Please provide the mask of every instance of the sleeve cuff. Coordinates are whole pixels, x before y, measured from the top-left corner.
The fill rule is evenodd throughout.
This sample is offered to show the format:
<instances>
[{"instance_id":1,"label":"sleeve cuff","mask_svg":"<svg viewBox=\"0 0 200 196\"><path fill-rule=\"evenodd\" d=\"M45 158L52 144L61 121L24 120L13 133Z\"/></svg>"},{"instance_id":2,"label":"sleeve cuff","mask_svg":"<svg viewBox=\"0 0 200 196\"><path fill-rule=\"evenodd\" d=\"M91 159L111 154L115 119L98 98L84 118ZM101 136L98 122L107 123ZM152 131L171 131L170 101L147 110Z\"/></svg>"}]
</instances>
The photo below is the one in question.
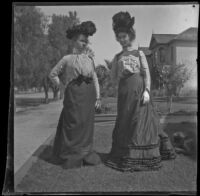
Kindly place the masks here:
<instances>
[{"instance_id":1,"label":"sleeve cuff","mask_svg":"<svg viewBox=\"0 0 200 196\"><path fill-rule=\"evenodd\" d=\"M147 87L145 89L150 95L150 89L151 88Z\"/></svg>"}]
</instances>

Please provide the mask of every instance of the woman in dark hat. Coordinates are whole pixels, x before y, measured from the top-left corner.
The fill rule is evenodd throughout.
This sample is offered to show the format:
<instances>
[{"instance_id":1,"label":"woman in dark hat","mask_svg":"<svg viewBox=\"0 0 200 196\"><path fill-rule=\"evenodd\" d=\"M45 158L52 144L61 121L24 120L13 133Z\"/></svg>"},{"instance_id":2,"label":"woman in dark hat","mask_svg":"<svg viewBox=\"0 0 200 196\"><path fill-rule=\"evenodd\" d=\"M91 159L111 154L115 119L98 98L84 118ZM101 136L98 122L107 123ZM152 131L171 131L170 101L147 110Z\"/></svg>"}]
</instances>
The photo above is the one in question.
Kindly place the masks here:
<instances>
[{"instance_id":1,"label":"woman in dark hat","mask_svg":"<svg viewBox=\"0 0 200 196\"><path fill-rule=\"evenodd\" d=\"M154 109L150 94L150 76L148 64L144 52L133 49L133 44L135 37L135 30L133 29L134 21L134 17L131 17L128 12L119 12L113 16L113 28L117 41L122 45L122 51L114 57L111 70L112 80L118 83L118 88L117 117L112 137L112 147L108 158L105 163L108 166L121 171L134 171L155 170L161 168L161 160L168 159L174 159L175 155L174 150L167 134L161 129L160 125L159 118Z\"/></svg>"},{"instance_id":2,"label":"woman in dark hat","mask_svg":"<svg viewBox=\"0 0 200 196\"><path fill-rule=\"evenodd\" d=\"M67 38L73 41L73 50L72 54L67 55L62 58L52 70L50 74L50 77L53 83L58 86L60 85L60 78L65 87L65 91L64 95L63 108L59 120L56 134L53 146L53 153L63 164L64 168L70 168L79 167L84 164L95 165L101 163L100 158L93 150L94 115L95 109L96 108L100 107L100 100L99 85L96 73L93 59L89 53L88 55L88 37L93 35L96 31L95 23L88 21L75 26L67 30Z\"/></svg>"}]
</instances>

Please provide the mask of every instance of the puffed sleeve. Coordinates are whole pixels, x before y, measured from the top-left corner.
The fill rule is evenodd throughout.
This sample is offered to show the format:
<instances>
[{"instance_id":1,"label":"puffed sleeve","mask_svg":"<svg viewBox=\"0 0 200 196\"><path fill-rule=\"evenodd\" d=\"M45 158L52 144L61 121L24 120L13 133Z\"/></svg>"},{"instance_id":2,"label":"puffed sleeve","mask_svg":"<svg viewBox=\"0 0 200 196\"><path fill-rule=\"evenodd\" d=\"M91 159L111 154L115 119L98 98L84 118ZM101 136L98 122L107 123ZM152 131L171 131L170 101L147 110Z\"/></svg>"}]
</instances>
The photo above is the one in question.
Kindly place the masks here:
<instances>
[{"instance_id":1,"label":"puffed sleeve","mask_svg":"<svg viewBox=\"0 0 200 196\"><path fill-rule=\"evenodd\" d=\"M60 84L59 74L60 75L61 75L65 67L67 62L66 63L66 59L64 56L56 65L51 71L49 75L50 80L52 81L54 85L59 86Z\"/></svg>"},{"instance_id":2,"label":"puffed sleeve","mask_svg":"<svg viewBox=\"0 0 200 196\"><path fill-rule=\"evenodd\" d=\"M112 61L111 74L111 79L114 85L117 81L118 79L118 72L117 61L117 57L116 55Z\"/></svg>"},{"instance_id":3,"label":"puffed sleeve","mask_svg":"<svg viewBox=\"0 0 200 196\"><path fill-rule=\"evenodd\" d=\"M146 89L149 91L150 91L151 79L149 69L148 63L145 55L143 51L139 51L139 55L141 64L141 70L144 76L145 88Z\"/></svg>"}]
</instances>

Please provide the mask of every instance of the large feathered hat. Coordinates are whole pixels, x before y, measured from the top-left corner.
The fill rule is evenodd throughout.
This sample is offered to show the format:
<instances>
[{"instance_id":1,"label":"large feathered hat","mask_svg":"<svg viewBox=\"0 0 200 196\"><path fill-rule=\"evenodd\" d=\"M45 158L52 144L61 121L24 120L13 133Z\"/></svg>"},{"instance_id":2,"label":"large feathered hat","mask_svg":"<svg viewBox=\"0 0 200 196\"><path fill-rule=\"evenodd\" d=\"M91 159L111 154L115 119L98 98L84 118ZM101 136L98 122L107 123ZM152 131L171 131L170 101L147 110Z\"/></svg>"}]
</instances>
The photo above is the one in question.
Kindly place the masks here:
<instances>
[{"instance_id":1,"label":"large feathered hat","mask_svg":"<svg viewBox=\"0 0 200 196\"><path fill-rule=\"evenodd\" d=\"M77 34L82 34L87 36L91 36L96 32L96 28L95 24L91 21L87 21L83 22L81 24L75 25L71 28L69 28L66 32L66 36L68 39L72 39L73 37L79 35Z\"/></svg>"},{"instance_id":2,"label":"large feathered hat","mask_svg":"<svg viewBox=\"0 0 200 196\"><path fill-rule=\"evenodd\" d=\"M120 32L129 32L133 30L133 26L135 22L135 18L130 16L131 15L127 12L120 12L116 14L112 17L113 23L113 29L115 33L116 34Z\"/></svg>"}]
</instances>

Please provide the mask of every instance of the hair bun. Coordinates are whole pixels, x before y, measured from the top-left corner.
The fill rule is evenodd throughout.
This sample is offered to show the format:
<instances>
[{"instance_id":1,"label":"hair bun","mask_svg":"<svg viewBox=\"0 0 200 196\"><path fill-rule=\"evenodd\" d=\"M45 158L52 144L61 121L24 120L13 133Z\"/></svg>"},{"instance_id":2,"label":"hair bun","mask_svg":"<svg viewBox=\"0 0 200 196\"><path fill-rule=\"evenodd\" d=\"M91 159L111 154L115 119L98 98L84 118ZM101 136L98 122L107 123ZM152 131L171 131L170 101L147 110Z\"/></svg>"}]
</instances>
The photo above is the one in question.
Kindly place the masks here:
<instances>
[{"instance_id":1,"label":"hair bun","mask_svg":"<svg viewBox=\"0 0 200 196\"><path fill-rule=\"evenodd\" d=\"M120 12L116 14L112 17L113 23L113 30L115 31L120 28L124 28L131 29L133 27L135 20L135 18L133 17L131 18L130 14L127 12Z\"/></svg>"},{"instance_id":2,"label":"hair bun","mask_svg":"<svg viewBox=\"0 0 200 196\"><path fill-rule=\"evenodd\" d=\"M81 25L82 32L86 35L91 36L96 32L96 28L94 23L91 21L85 21L87 22L82 22Z\"/></svg>"},{"instance_id":3,"label":"hair bun","mask_svg":"<svg viewBox=\"0 0 200 196\"><path fill-rule=\"evenodd\" d=\"M87 36L91 36L96 32L96 28L94 23L91 21L88 21L84 22L80 23L82 24L75 25L71 28L66 31L66 36L68 39L72 39L75 36L79 34L83 34Z\"/></svg>"}]
</instances>

